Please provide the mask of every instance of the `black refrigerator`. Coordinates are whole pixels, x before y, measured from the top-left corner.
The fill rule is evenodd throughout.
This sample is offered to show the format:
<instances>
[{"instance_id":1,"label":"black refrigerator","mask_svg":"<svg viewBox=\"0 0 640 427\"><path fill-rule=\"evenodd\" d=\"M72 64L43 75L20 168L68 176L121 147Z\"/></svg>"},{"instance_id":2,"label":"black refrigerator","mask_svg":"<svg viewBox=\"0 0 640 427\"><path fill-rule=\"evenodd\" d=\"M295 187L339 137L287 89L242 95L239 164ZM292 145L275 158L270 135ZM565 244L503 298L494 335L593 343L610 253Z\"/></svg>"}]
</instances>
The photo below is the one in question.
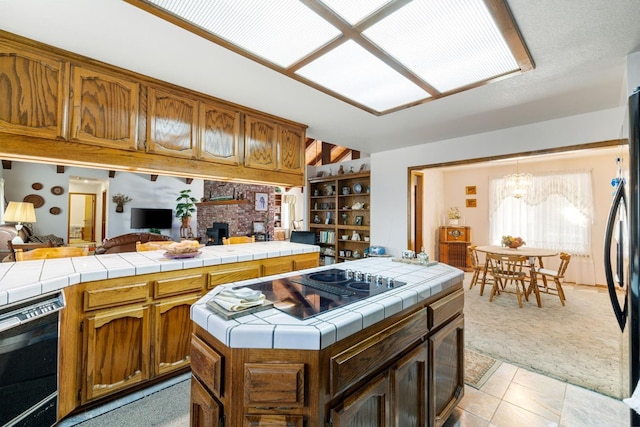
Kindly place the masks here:
<instances>
[{"instance_id":1,"label":"black refrigerator","mask_svg":"<svg viewBox=\"0 0 640 427\"><path fill-rule=\"evenodd\" d=\"M621 330L629 329L629 397L633 392L640 379L640 229L639 225L640 207L640 191L639 187L640 167L640 86L628 99L629 119L629 171L628 182L620 173L614 181L616 189L605 232L604 262L608 289L615 315ZM640 426L640 415L631 409L631 426ZM619 290L624 290L624 299L619 296Z\"/></svg>"}]
</instances>

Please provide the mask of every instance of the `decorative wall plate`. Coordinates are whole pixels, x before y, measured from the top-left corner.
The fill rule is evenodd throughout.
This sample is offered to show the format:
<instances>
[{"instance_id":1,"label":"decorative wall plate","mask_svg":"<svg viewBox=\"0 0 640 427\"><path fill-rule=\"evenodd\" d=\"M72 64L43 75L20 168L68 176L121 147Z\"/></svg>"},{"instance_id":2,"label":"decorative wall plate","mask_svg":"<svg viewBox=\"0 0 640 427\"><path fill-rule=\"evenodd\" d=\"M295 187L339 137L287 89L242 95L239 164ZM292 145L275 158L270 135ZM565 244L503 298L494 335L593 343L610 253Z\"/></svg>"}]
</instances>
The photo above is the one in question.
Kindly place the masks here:
<instances>
[{"instance_id":1,"label":"decorative wall plate","mask_svg":"<svg viewBox=\"0 0 640 427\"><path fill-rule=\"evenodd\" d=\"M60 186L55 186L51 188L51 192L55 195L62 195L64 192L64 188Z\"/></svg>"},{"instance_id":2,"label":"decorative wall plate","mask_svg":"<svg viewBox=\"0 0 640 427\"><path fill-rule=\"evenodd\" d=\"M353 192L358 194L362 192L362 185L358 183L355 183L353 189L355 191Z\"/></svg>"},{"instance_id":3,"label":"decorative wall plate","mask_svg":"<svg viewBox=\"0 0 640 427\"><path fill-rule=\"evenodd\" d=\"M53 207L48 211L53 215L57 215L61 213L61 209L58 207Z\"/></svg>"},{"instance_id":4,"label":"decorative wall plate","mask_svg":"<svg viewBox=\"0 0 640 427\"><path fill-rule=\"evenodd\" d=\"M33 204L34 208L38 208L44 205L44 198L39 195L33 194L24 197L23 202L28 202Z\"/></svg>"},{"instance_id":5,"label":"decorative wall plate","mask_svg":"<svg viewBox=\"0 0 640 427\"><path fill-rule=\"evenodd\" d=\"M43 184L39 183L33 183L32 186L33 189L36 190L41 190L43 188Z\"/></svg>"}]
</instances>

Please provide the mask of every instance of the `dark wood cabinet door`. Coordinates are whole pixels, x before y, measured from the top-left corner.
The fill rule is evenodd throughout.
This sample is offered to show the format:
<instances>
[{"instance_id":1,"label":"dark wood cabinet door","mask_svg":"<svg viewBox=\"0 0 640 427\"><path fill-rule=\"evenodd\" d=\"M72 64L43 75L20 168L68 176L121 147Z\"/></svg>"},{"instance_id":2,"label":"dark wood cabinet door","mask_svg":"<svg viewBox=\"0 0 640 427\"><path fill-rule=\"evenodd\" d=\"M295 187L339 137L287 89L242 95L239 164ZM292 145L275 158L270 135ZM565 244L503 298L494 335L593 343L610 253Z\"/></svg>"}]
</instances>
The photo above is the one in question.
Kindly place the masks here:
<instances>
[{"instance_id":1,"label":"dark wood cabinet door","mask_svg":"<svg viewBox=\"0 0 640 427\"><path fill-rule=\"evenodd\" d=\"M392 392L392 407L393 412L391 416L394 421L394 426L411 427L426 426L427 408L427 362L428 358L427 343L425 342L420 344L413 350L401 359L390 372Z\"/></svg>"},{"instance_id":2,"label":"dark wood cabinet door","mask_svg":"<svg viewBox=\"0 0 640 427\"><path fill-rule=\"evenodd\" d=\"M268 120L247 115L245 119L245 140L244 144L245 148L245 166L253 168L263 169L276 170L277 166L276 158L277 136L277 124Z\"/></svg>"},{"instance_id":3,"label":"dark wood cabinet door","mask_svg":"<svg viewBox=\"0 0 640 427\"><path fill-rule=\"evenodd\" d=\"M79 67L73 67L72 73L73 77L72 94L71 139L93 144L114 148L130 150L135 150L137 146L138 114L139 106L139 84L131 81Z\"/></svg>"},{"instance_id":4,"label":"dark wood cabinet door","mask_svg":"<svg viewBox=\"0 0 640 427\"><path fill-rule=\"evenodd\" d=\"M220 425L220 419L222 412L222 407L212 395L210 395L203 385L198 381L196 377L192 376L191 379L191 390L190 427L215 427Z\"/></svg>"},{"instance_id":5,"label":"dark wood cabinet door","mask_svg":"<svg viewBox=\"0 0 640 427\"><path fill-rule=\"evenodd\" d=\"M464 353L463 316L460 315L453 320L429 338L430 371L429 376L429 418L431 427L439 427L443 425L457 404L462 399L464 392Z\"/></svg>"},{"instance_id":6,"label":"dark wood cabinet door","mask_svg":"<svg viewBox=\"0 0 640 427\"><path fill-rule=\"evenodd\" d=\"M67 66L61 59L37 52L18 47L10 43L0 43L0 101L0 131L17 134L53 139L63 135L63 113L65 101L64 90L64 82Z\"/></svg>"},{"instance_id":7,"label":"dark wood cabinet door","mask_svg":"<svg viewBox=\"0 0 640 427\"><path fill-rule=\"evenodd\" d=\"M330 415L330 422L333 427L385 427L391 425L389 420L390 415L389 380L386 374L376 378L355 392L344 399L342 404L337 407L332 409Z\"/></svg>"},{"instance_id":8,"label":"dark wood cabinet door","mask_svg":"<svg viewBox=\"0 0 640 427\"><path fill-rule=\"evenodd\" d=\"M154 377L188 366L190 362L190 331L191 327L190 306L198 300L199 295L193 295L169 299L154 305L154 359L153 363Z\"/></svg>"},{"instance_id":9,"label":"dark wood cabinet door","mask_svg":"<svg viewBox=\"0 0 640 427\"><path fill-rule=\"evenodd\" d=\"M239 153L240 123L241 117L239 112L231 109L222 107L216 104L200 102L200 115L199 124L200 128L199 159L235 165L239 164Z\"/></svg>"},{"instance_id":10,"label":"dark wood cabinet door","mask_svg":"<svg viewBox=\"0 0 640 427\"><path fill-rule=\"evenodd\" d=\"M193 99L156 88L150 87L148 93L148 103L149 107L148 126L147 151L149 152L177 157L196 158L196 136L198 108L198 101Z\"/></svg>"},{"instance_id":11,"label":"dark wood cabinet door","mask_svg":"<svg viewBox=\"0 0 640 427\"><path fill-rule=\"evenodd\" d=\"M149 379L150 319L149 306L130 306L115 309L100 311L85 320L84 331L84 337L86 360L86 365L83 377L86 382L83 403L90 400L114 393Z\"/></svg>"},{"instance_id":12,"label":"dark wood cabinet door","mask_svg":"<svg viewBox=\"0 0 640 427\"><path fill-rule=\"evenodd\" d=\"M304 417L299 415L277 415L271 414L267 415L261 414L254 414L248 415L248 414L244 416L244 421L242 425L245 427L304 427Z\"/></svg>"}]
</instances>

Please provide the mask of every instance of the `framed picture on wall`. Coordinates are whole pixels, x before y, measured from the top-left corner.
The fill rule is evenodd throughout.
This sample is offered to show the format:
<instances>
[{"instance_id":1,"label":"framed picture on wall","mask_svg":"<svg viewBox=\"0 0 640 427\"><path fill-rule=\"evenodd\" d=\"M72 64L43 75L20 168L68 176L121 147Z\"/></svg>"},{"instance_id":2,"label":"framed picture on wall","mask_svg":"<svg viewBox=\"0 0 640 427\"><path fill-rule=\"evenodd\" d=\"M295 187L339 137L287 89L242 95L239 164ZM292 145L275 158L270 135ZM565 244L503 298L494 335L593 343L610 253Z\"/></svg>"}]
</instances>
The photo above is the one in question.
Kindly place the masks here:
<instances>
[{"instance_id":1,"label":"framed picture on wall","mask_svg":"<svg viewBox=\"0 0 640 427\"><path fill-rule=\"evenodd\" d=\"M475 195L476 193L476 186L466 186L465 189L466 195Z\"/></svg>"},{"instance_id":2,"label":"framed picture on wall","mask_svg":"<svg viewBox=\"0 0 640 427\"><path fill-rule=\"evenodd\" d=\"M255 210L258 211L266 211L268 206L268 197L267 193L255 193Z\"/></svg>"},{"instance_id":3,"label":"framed picture on wall","mask_svg":"<svg viewBox=\"0 0 640 427\"><path fill-rule=\"evenodd\" d=\"M477 207L477 199L466 199L466 207L470 208L474 208Z\"/></svg>"}]
</instances>

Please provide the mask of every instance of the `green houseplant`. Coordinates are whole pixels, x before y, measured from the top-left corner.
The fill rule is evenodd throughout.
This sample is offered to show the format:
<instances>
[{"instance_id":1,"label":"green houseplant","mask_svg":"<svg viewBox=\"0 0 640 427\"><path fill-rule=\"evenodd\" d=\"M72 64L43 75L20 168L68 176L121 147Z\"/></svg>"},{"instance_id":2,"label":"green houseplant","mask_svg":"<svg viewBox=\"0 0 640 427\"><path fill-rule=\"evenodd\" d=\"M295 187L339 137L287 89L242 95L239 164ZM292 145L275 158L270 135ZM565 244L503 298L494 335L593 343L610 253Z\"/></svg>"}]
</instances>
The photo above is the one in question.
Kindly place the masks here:
<instances>
[{"instance_id":1,"label":"green houseplant","mask_svg":"<svg viewBox=\"0 0 640 427\"><path fill-rule=\"evenodd\" d=\"M196 210L195 205L197 199L191 195L191 189L186 189L181 191L176 201L179 202L176 206L176 217L181 219L184 222L188 220Z\"/></svg>"}]
</instances>

